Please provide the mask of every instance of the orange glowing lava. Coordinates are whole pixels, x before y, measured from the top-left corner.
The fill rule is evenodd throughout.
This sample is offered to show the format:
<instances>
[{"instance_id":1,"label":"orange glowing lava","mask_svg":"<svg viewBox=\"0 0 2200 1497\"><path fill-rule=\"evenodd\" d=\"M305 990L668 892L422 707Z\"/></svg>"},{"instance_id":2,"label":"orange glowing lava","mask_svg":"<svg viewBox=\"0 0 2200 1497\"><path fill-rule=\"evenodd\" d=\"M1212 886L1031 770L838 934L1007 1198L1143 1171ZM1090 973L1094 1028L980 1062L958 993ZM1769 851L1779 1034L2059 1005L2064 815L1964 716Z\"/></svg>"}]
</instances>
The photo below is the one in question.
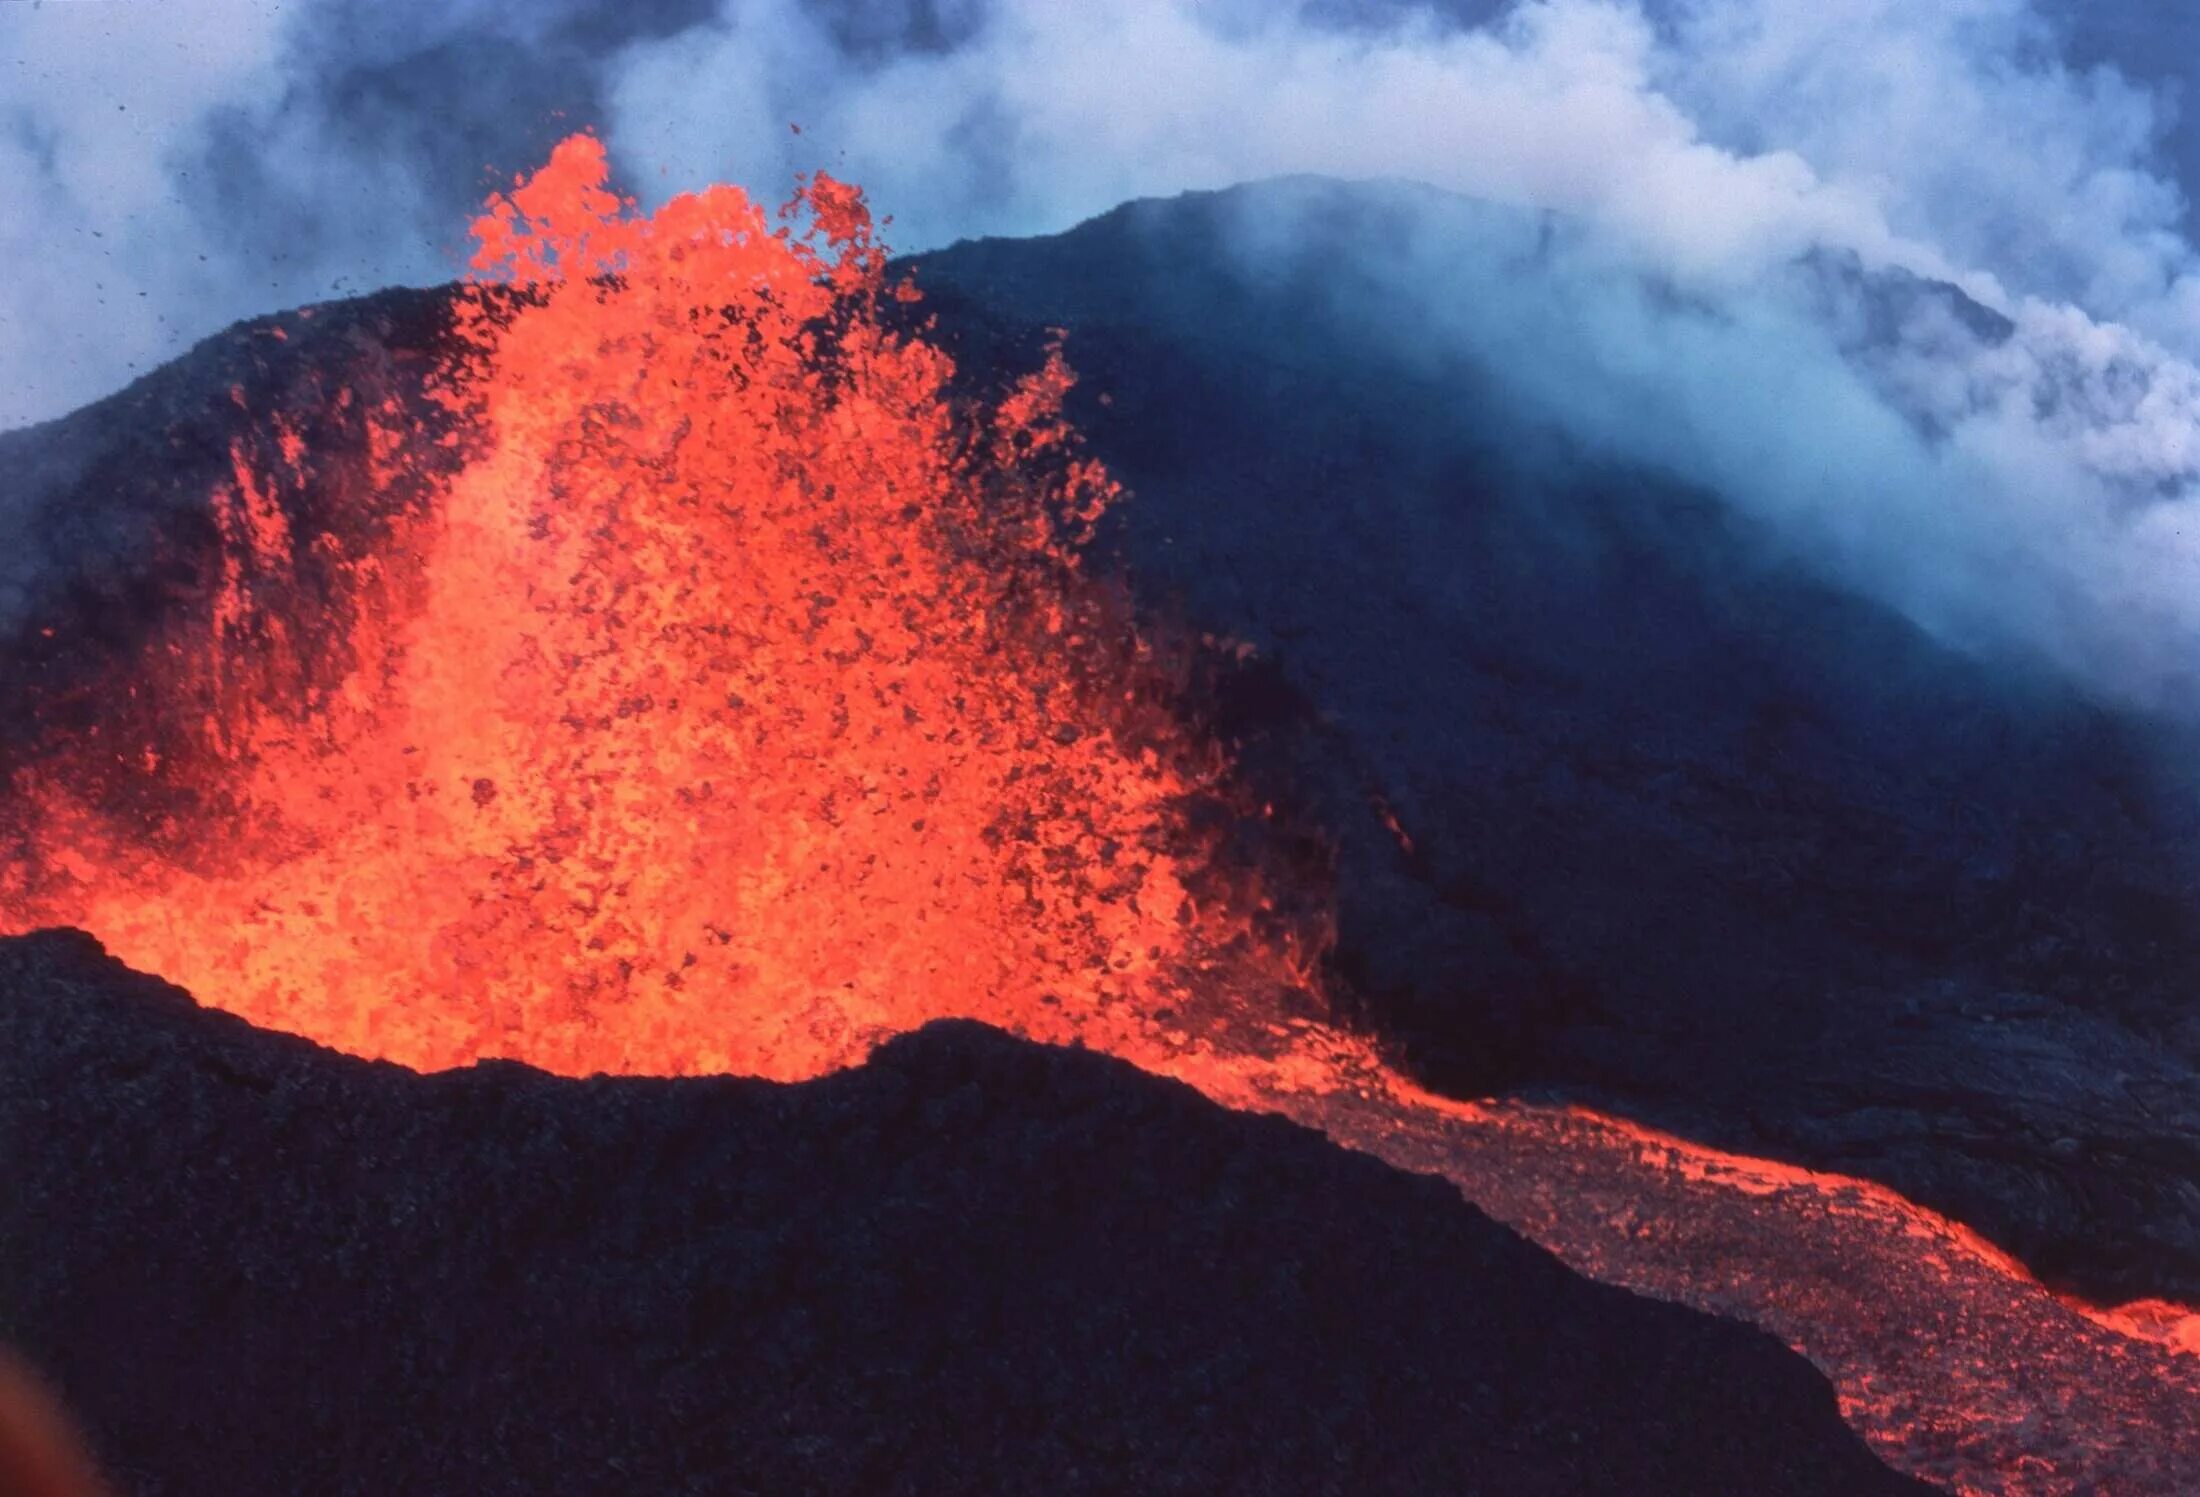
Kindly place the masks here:
<instances>
[{"instance_id":1,"label":"orange glowing lava","mask_svg":"<svg viewBox=\"0 0 2200 1497\"><path fill-rule=\"evenodd\" d=\"M507 1055L554 1070L809 1076L859 1059L879 1037L942 1015L976 1016L1037 1039L1090 1043L1237 1106L1283 1112L1403 1167L1432 1171L1591 1274L1763 1324L1819 1362L1882 1455L1972 1492L2163 1490L2200 1434L2200 1362L2170 1349L2193 1327L2174 1306L2081 1314L1963 1231L1877 1187L1730 1158L1582 1113L1434 1099L1384 1069L1369 1043L1330 1024L1313 981L1327 932L1232 846L1232 830L1267 814L1232 788L1222 756L1177 712L1183 653L1136 630L1121 599L1080 565L1080 546L1117 491L1061 416L1071 375L1060 354L989 403L953 393L951 362L912 323L858 191L819 174L774 218L730 186L678 198L651 215L611 193L603 147L584 134L490 206L458 321L461 349L428 410L381 390L336 397L371 416L356 469L334 470L293 415L268 413L210 506L219 562L203 597L145 645L100 728L25 760L0 811L0 930L77 924L129 961L259 1023L426 1069ZM371 508L370 546L298 523L336 503Z\"/></svg>"},{"instance_id":2,"label":"orange glowing lava","mask_svg":"<svg viewBox=\"0 0 2200 1497\"><path fill-rule=\"evenodd\" d=\"M1078 565L1076 547L1117 489L1075 446L1059 408L1071 377L1059 353L987 409L948 399L949 360L924 340L886 330L887 264L858 191L819 174L774 221L736 188L716 187L645 215L609 192L603 147L584 134L484 215L461 327L471 351L439 398L467 427L475 454L353 589L338 684L314 693L298 660L320 627L294 581L299 546L275 491L302 478L297 438L284 431L277 472L260 475L237 448L233 484L214 499L223 565L202 636L171 647L163 686L207 717L180 764L169 731L141 759L220 814L174 856L149 856L145 828L95 811L53 772L22 788L37 817L14 880L32 919L83 924L133 964L166 974L255 1020L426 1069L509 1055L562 1071L737 1071L792 1079L858 1059L876 1038L940 1014L976 1012L1042 1038L1131 1041L1175 978L1255 921L1209 873L1184 809L1215 785L1219 761L1161 711L1162 666Z\"/></svg>"}]
</instances>

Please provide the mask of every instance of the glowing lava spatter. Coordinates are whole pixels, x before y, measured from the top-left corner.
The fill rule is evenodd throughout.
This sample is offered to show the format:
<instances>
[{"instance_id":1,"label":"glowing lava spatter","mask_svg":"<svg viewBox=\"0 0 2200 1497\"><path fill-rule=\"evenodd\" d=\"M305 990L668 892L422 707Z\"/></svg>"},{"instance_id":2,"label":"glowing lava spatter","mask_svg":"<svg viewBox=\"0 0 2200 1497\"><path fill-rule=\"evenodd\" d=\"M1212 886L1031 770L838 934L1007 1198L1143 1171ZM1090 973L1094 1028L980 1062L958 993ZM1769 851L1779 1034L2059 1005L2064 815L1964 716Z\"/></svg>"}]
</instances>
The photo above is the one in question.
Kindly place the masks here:
<instances>
[{"instance_id":1,"label":"glowing lava spatter","mask_svg":"<svg viewBox=\"0 0 2200 1497\"><path fill-rule=\"evenodd\" d=\"M735 188L716 187L645 216L607 191L603 147L580 135L484 216L460 331L473 350L442 394L479 448L371 579L405 610L354 609L343 686L321 698L284 689L315 619L298 617L285 512L242 458L215 506L224 560L205 639L167 668L212 688L200 764L171 764L225 814L187 859L146 858L142 829L92 814L49 776L21 885L39 917L85 924L119 952L256 1020L427 1069L505 1054L564 1071L741 1072L795 1078L859 1059L874 1038L941 1014L976 1012L1047 1039L1141 1027L1171 980L1260 922L1258 908L1222 909L1184 808L1214 787L1220 762L1161 709L1162 665L1078 564L1076 546L1117 490L1074 446L1059 409L1071 377L1058 353L985 410L948 400L949 360L924 340L888 331L886 261L858 192L821 174L774 221Z\"/></svg>"},{"instance_id":2,"label":"glowing lava spatter","mask_svg":"<svg viewBox=\"0 0 2200 1497\"><path fill-rule=\"evenodd\" d=\"M111 729L28 759L0 818L0 929L72 923L214 1004L353 1052L433 1068L508 1055L556 1070L808 1076L859 1059L877 1038L942 1015L976 1016L1039 1039L1087 1042L1239 1106L1281 1111L1405 1167L1431 1170L1589 1273L1772 1327L1833 1377L1849 1416L1893 1462L1977 1491L2174 1490L2181 1441L2200 1442L2200 1362L2075 1312L1958 1229L1878 1188L1729 1159L1566 1110L1448 1103L1399 1080L1315 1001L1323 902L1227 850L1232 821L1257 820L1212 745L1174 709L1182 659L1080 565L1079 546L1117 490L1062 419L1070 374L1059 353L989 404L951 395L951 362L910 324L859 193L820 174L776 218L719 186L645 215L610 191L603 147L577 136L477 222L476 277L460 295L458 355L426 418L387 395L338 397L371 412L357 473L333 474L289 417L268 417L273 439L236 447L211 511L220 559L200 610L167 622L134 662ZM298 520L373 496L379 517L355 547Z\"/></svg>"}]
</instances>

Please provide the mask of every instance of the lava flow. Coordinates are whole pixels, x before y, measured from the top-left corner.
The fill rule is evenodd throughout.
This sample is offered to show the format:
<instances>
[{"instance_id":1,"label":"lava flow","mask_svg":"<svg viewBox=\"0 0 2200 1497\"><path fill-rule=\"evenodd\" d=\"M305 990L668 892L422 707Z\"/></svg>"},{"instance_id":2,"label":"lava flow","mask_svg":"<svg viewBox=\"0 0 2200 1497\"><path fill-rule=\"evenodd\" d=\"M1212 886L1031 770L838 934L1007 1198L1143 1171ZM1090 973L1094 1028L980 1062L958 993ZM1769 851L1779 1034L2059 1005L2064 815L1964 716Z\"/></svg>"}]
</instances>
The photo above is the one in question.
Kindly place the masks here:
<instances>
[{"instance_id":1,"label":"lava flow","mask_svg":"<svg viewBox=\"0 0 2200 1497\"><path fill-rule=\"evenodd\" d=\"M1060 354L989 401L957 391L951 361L912 326L915 289L893 281L860 193L821 173L775 218L730 186L678 198L651 215L612 194L602 145L577 135L476 222L479 247L431 437L387 403L361 484L380 492L404 477L430 499L396 506L372 554L335 556L301 519L324 476L285 417L263 463L243 445L213 509L221 561L200 610L152 638L134 665L130 732L31 757L13 780L0 868L1 928L79 924L120 955L256 1022L427 1070L503 1055L568 1073L733 1071L793 1080L857 1061L879 1037L949 1014L1104 1049L1236 1105L1281 1111L1406 1167L1433 1171L1591 1274L1761 1323L1819 1362L1857 1425L1893 1463L1974 1491L2162 1490L2200 1438L2200 1361L2080 1314L1940 1220L1872 1186L1750 1167L1570 1112L1429 1098L1383 1068L1370 1044L1327 1023L1317 981L1326 932L1318 891L1244 853L1267 818L1184 710L1186 650L1140 631L1120 594L1081 565L1080 547L1117 491L1061 415L1071 376Z\"/></svg>"}]
</instances>

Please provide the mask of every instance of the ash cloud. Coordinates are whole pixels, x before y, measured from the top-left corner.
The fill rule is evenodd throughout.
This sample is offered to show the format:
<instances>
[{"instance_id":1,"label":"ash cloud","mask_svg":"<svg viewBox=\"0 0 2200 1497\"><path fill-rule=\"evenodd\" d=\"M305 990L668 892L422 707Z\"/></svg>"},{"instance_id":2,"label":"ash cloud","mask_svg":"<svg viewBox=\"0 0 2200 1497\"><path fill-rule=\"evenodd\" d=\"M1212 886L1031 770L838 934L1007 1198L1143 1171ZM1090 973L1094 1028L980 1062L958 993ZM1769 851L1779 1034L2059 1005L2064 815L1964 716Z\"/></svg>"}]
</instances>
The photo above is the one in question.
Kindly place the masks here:
<instances>
[{"instance_id":1,"label":"ash cloud","mask_svg":"<svg viewBox=\"0 0 2200 1497\"><path fill-rule=\"evenodd\" d=\"M2117 695L2177 704L2200 648L2200 535L2185 524L2200 471L2200 270L2186 191L2200 146L2172 67L2200 68L2194 25L2136 1L1682 0L1320 0L1294 7L1253 0L838 0L661 0L625 5L452 3L290 7L173 3L11 7L0 13L0 242L17 272L0 292L0 424L48 417L95 397L234 317L386 283L447 278L477 200L577 124L601 126L631 187L645 198L719 178L777 197L792 172L821 165L866 184L905 250L975 234L1054 231L1122 200L1296 172L1421 181L1495 206L1430 209L1396 237L1364 315L1406 339L1441 337L1507 371L1518 416L1718 488L1785 527L1798 550L1880 592L1950 639L2035 648ZM1289 249L1288 207L1243 224L1237 247L1251 265ZM1521 225L1558 237L1549 253L1524 255Z\"/></svg>"}]
</instances>

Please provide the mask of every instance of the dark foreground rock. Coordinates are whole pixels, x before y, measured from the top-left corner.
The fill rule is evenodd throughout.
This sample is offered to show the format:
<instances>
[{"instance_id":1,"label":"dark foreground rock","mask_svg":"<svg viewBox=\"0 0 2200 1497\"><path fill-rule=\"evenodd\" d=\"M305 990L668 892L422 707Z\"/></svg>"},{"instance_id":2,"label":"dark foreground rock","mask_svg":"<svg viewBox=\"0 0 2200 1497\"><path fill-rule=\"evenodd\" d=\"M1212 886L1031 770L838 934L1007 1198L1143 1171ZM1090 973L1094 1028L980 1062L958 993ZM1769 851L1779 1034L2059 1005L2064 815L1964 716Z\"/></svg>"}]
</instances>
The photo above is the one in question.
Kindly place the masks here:
<instances>
[{"instance_id":1,"label":"dark foreground rock","mask_svg":"<svg viewBox=\"0 0 2200 1497\"><path fill-rule=\"evenodd\" d=\"M149 1493L833 1492L1888 1493L1921 1490L1873 1461L1811 1368L1762 1333L1581 1280L1432 1180L1400 1174L1282 1121L1234 1114L1114 1060L1032 1046L971 1023L941 1024L888 1045L863 1069L797 1087L738 1080L564 1080L508 1063L425 1077L253 1029L107 959L87 937L55 933L0 943L0 1129L8 1188L0 1203L0 1329L52 1372L126 1490Z\"/></svg>"}]
</instances>

